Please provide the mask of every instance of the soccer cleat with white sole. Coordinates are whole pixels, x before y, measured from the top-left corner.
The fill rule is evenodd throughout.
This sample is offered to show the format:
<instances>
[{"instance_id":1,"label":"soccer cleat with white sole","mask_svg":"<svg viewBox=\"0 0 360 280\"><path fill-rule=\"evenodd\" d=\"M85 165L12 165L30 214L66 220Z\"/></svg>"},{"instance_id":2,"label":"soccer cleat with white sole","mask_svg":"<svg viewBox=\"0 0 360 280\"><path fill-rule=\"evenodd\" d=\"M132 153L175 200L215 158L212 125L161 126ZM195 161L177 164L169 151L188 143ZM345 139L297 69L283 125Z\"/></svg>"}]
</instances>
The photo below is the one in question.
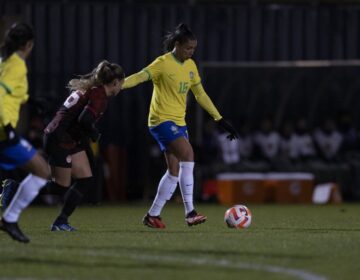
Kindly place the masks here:
<instances>
[{"instance_id":1,"label":"soccer cleat with white sole","mask_svg":"<svg viewBox=\"0 0 360 280\"><path fill-rule=\"evenodd\" d=\"M76 231L76 228L72 227L69 223L65 223L59 224L54 223L51 227L51 231L66 231L70 232L72 231Z\"/></svg>"},{"instance_id":2,"label":"soccer cleat with white sole","mask_svg":"<svg viewBox=\"0 0 360 280\"><path fill-rule=\"evenodd\" d=\"M189 227L190 226L197 225L205 222L207 218L207 217L201 214L199 214L194 210L191 211L191 212L187 214L185 220Z\"/></svg>"}]
</instances>

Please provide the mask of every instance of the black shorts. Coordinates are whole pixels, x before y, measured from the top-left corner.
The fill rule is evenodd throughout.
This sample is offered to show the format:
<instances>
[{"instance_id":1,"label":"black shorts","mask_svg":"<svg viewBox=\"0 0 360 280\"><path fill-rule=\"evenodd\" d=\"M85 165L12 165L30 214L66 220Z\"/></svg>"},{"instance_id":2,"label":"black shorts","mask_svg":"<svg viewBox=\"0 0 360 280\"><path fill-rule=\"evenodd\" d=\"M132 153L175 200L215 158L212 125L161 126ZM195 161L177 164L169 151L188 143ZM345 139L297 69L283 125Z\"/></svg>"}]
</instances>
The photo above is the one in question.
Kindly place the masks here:
<instances>
[{"instance_id":1,"label":"black shorts","mask_svg":"<svg viewBox=\"0 0 360 280\"><path fill-rule=\"evenodd\" d=\"M68 168L72 168L72 160L71 155L75 154L82 151L86 151L88 144L81 141L72 143L72 145L68 144L64 144L59 142L54 135L44 133L44 150L48 157L48 161L50 166L54 166Z\"/></svg>"}]
</instances>

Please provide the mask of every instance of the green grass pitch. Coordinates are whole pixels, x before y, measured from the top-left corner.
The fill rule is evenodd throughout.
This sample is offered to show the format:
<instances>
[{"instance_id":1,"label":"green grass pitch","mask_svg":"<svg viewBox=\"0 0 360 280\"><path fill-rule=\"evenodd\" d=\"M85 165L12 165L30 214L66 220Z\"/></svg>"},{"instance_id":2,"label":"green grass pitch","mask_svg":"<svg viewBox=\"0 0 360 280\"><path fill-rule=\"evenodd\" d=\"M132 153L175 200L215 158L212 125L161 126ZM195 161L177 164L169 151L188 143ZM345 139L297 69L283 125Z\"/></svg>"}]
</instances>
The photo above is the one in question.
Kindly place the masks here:
<instances>
[{"instance_id":1,"label":"green grass pitch","mask_svg":"<svg viewBox=\"0 0 360 280\"><path fill-rule=\"evenodd\" d=\"M0 279L182 279L210 280L215 279L296 279L313 280L338 279L347 280L360 279L360 204L350 204L321 206L307 205L247 205L253 213L253 224L246 230L228 229L223 222L223 215L227 207L218 205L198 204L197 209L208 216L208 221L204 224L189 228L185 223L182 204L168 204L162 214L167 226L165 230L155 230L143 226L141 220L150 204L135 204L114 206L80 207L71 218L71 224L79 229L75 232L49 232L50 225L59 209L50 207L31 207L24 212L20 221L21 227L31 239L30 244L21 244L12 240L4 233L0 231Z\"/></svg>"}]
</instances>

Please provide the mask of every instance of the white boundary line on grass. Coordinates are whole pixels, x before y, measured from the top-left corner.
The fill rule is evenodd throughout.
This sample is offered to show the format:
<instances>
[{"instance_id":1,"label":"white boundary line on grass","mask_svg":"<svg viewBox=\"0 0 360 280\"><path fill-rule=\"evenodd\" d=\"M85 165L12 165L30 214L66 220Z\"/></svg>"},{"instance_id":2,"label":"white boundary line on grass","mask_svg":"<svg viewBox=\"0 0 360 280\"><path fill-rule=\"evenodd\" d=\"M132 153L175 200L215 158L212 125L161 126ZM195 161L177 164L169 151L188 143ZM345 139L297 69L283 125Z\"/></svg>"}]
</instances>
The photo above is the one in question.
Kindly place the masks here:
<instances>
[{"instance_id":1,"label":"white boundary line on grass","mask_svg":"<svg viewBox=\"0 0 360 280\"><path fill-rule=\"evenodd\" d=\"M218 267L237 269L241 270L245 269L257 271L264 271L274 273L278 273L294 277L301 280L329 280L324 276L318 275L305 270L289 268L285 268L280 266L241 262L235 262L224 259L212 259L199 257L197 258L189 258L179 257L172 255L167 255L159 256L129 253L130 254L124 253L109 252L99 251L87 250L83 252L87 255L92 256L123 257L138 261L152 262L155 261L165 263L179 263L198 266L207 265ZM0 280L34 280L38 278L0 277ZM57 278L51 278L54 280Z\"/></svg>"},{"instance_id":2,"label":"white boundary line on grass","mask_svg":"<svg viewBox=\"0 0 360 280\"><path fill-rule=\"evenodd\" d=\"M87 253L91 255L116 256L122 256L127 257L134 260L150 262L151 261L157 261L165 263L172 263L179 262L184 264L199 265L199 266L204 265L237 269L246 269L258 271L263 271L275 273L285 274L296 278L302 280L329 280L324 276L319 275L299 269L287 268L282 267L273 265L265 265L252 263L238 262L234 262L224 259L219 259L217 260L205 258L186 258L178 257L171 255L158 256L148 255L129 254L107 253L109 252L88 251Z\"/></svg>"}]
</instances>

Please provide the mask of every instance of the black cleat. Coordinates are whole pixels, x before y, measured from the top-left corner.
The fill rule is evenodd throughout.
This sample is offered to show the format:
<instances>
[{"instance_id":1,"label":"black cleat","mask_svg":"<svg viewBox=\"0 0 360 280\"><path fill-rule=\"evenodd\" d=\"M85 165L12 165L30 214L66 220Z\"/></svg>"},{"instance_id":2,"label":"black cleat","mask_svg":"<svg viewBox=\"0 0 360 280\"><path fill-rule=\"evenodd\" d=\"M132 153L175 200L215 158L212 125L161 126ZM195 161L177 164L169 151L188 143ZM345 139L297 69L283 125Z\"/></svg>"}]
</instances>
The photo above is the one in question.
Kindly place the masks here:
<instances>
[{"instance_id":1,"label":"black cleat","mask_svg":"<svg viewBox=\"0 0 360 280\"><path fill-rule=\"evenodd\" d=\"M12 238L17 241L25 243L27 243L31 240L29 238L25 236L18 226L18 225L15 221L15 223L6 222L3 218L1 219L0 220L0 230L1 230L5 232Z\"/></svg>"}]
</instances>

